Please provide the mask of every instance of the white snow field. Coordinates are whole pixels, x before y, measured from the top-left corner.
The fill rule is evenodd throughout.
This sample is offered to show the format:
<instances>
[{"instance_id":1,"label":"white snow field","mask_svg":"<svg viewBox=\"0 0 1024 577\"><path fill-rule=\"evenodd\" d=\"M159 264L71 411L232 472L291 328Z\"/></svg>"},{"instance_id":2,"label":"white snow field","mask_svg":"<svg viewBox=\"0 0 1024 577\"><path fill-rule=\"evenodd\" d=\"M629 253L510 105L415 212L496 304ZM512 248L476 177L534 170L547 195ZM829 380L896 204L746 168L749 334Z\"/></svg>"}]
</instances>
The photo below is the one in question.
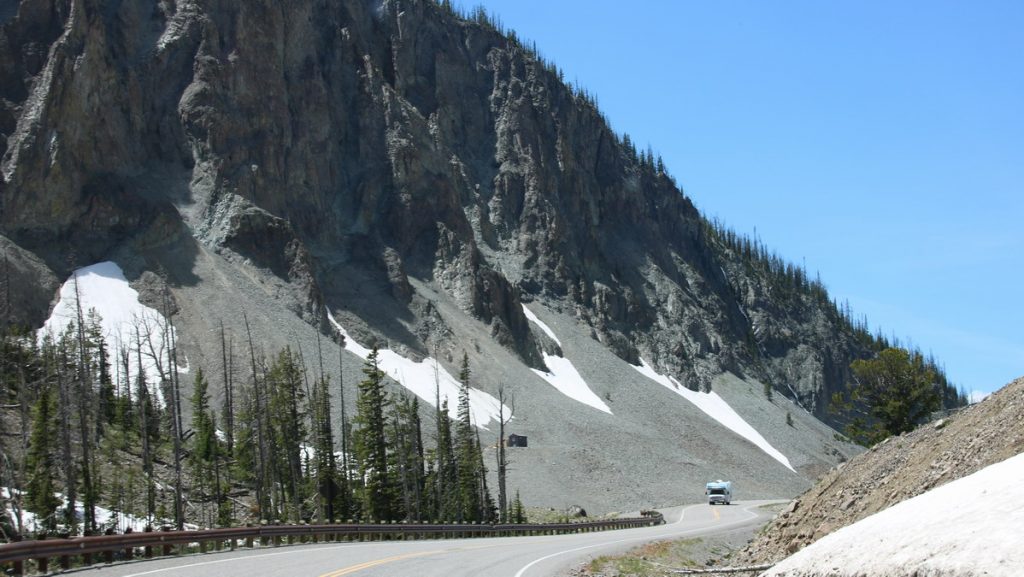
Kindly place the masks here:
<instances>
[{"instance_id":1,"label":"white snow field","mask_svg":"<svg viewBox=\"0 0 1024 577\"><path fill-rule=\"evenodd\" d=\"M734 432L749 441L789 469L795 472L787 457L774 447L748 423L723 399L713 391L705 393L688 389L672 377L659 374L644 359L640 358L641 366L631 365L637 371L652 380L675 392L690 402L703 412Z\"/></svg>"},{"instance_id":2,"label":"white snow field","mask_svg":"<svg viewBox=\"0 0 1024 577\"><path fill-rule=\"evenodd\" d=\"M447 399L449 416L453 419L457 418L458 393L461 387L460 381L447 372L434 358L428 357L419 362L404 357L388 349L378 349L378 368L425 402L436 407L436 395L435 383L439 389L442 402ZM486 426L491 420L498 421L501 405L495 397L483 391L471 387L469 393L471 420L479 428L487 430ZM345 348L365 361L372 350L358 344L328 311L328 318L345 338ZM511 414L511 410L506 405L502 412L507 420Z\"/></svg>"},{"instance_id":3,"label":"white snow field","mask_svg":"<svg viewBox=\"0 0 1024 577\"><path fill-rule=\"evenodd\" d=\"M109 260L76 270L61 288L58 302L39 334L41 339L49 333L56 339L77 316L75 290L76 279L83 313L88 322L88 311L93 309L100 315L103 334L111 359L111 371L123 379L121 364L115 361L118 350L131 350L131 360L128 367L129 379L133 383L138 371L137 352L141 343L142 363L148 382L159 397L159 387L152 386L160 382L158 364L166 368L169 364L165 339L166 320L161 313L140 303L137 291L130 287L120 266ZM188 373L187 361L179 351L177 372Z\"/></svg>"},{"instance_id":4,"label":"white snow field","mask_svg":"<svg viewBox=\"0 0 1024 577\"><path fill-rule=\"evenodd\" d=\"M764 576L811 577L823 576L848 577L867 575L874 577L1019 577L1024 574L1024 453L900 503L826 536L776 565Z\"/></svg>"},{"instance_id":5,"label":"white snow field","mask_svg":"<svg viewBox=\"0 0 1024 577\"><path fill-rule=\"evenodd\" d=\"M549 372L530 369L564 395L574 400L609 414L613 414L609 407L593 392L572 363L567 358L550 355L543 351L543 358L545 365L549 368ZM561 347L561 343L553 331L524 305L522 306L525 316L536 325Z\"/></svg>"}]
</instances>

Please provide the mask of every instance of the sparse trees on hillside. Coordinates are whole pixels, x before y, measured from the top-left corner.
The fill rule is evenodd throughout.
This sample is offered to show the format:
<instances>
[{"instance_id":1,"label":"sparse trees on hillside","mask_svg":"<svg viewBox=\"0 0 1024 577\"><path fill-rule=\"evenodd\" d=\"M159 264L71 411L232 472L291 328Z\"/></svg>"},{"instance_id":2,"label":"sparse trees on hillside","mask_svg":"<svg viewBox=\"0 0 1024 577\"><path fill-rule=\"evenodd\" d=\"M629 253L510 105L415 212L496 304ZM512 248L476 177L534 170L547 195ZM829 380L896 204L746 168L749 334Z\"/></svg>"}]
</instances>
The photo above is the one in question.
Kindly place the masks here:
<instances>
[{"instance_id":1,"label":"sparse trees on hillside","mask_svg":"<svg viewBox=\"0 0 1024 577\"><path fill-rule=\"evenodd\" d=\"M463 355L457 419L449 418L448 403L436 381L436 437L432 447L425 447L419 398L387 394L377 350L367 357L358 391L352 439L351 472L338 470L332 412L331 381L324 373L322 353L318 378L312 379L300 349L285 347L269 361L257 353L249 331L250 379L234 373L229 334L222 332L221 370L232 383L231 401L213 406L207 370L195 364L187 430L178 429L173 341L166 334L172 328L155 318L137 319L128 334L108 353L99 316L92 311L78 316L85 321L84 331L75 319L59 335L42 338L4 336L0 358L0 398L24 402L22 434L2 436L23 438L17 466L12 468L6 445L0 447L1 479L15 490L5 506L36 512L42 529L69 532L103 530L96 516L81 514L91 503L158 524L225 526L242 519L299 522L318 520L482 522L516 517L505 491L506 462L499 441L497 461L501 507L496 505L487 486L484 450L471 414L469 356ZM18 515L0 520L3 530L21 529ZM500 436L511 415L505 411L505 392L501 392ZM341 446L347 445L348 429L343 419ZM175 469L176 453L185 467L181 474ZM156 332L164 332L167 345L160 345ZM226 439L235 440L230 455ZM61 508L60 492L69 502Z\"/></svg>"}]
</instances>

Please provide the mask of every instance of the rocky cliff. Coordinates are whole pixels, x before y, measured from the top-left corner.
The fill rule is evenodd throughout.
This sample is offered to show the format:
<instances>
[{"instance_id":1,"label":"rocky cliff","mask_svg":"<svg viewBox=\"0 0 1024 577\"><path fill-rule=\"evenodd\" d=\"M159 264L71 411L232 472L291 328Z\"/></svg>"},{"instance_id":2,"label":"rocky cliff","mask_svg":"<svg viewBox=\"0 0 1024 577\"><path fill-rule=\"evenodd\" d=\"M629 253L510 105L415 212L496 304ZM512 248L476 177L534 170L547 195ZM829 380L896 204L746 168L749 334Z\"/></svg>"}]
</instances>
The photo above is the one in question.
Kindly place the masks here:
<instances>
[{"instance_id":1,"label":"rocky cliff","mask_svg":"<svg viewBox=\"0 0 1024 577\"><path fill-rule=\"evenodd\" d=\"M169 287L179 309L182 345L192 360L214 363L206 351L218 320L236 327L249 316L267 347L334 333L326 317L331 312L362 343L377 341L415 360L434 353L448 363L466 349L480 354L473 364L484 389L514 380L521 400L532 396L530 368L547 371L545 354L561 351L524 317L523 303L535 303L592 347L635 367L643 360L690 389L708 391L724 376L770 384L825 420L827 398L846 381L848 362L871 351L829 300L804 282L787 285L708 224L660 165L612 131L589 95L565 85L557 68L477 14L466 16L431 1L303 0L292 1L161 0L153 3L88 0L23 0L14 11L0 12L0 232L12 269L15 320L38 327L47 316L57 282L79 266L115 259L138 285ZM820 429L805 474L836 462L829 431ZM601 374L595 387L609 400L635 395L630 380ZM567 424L560 435L586 446L587 433ZM672 427L649 433L672 439ZM610 436L627 430L605 423Z\"/></svg>"}]
</instances>

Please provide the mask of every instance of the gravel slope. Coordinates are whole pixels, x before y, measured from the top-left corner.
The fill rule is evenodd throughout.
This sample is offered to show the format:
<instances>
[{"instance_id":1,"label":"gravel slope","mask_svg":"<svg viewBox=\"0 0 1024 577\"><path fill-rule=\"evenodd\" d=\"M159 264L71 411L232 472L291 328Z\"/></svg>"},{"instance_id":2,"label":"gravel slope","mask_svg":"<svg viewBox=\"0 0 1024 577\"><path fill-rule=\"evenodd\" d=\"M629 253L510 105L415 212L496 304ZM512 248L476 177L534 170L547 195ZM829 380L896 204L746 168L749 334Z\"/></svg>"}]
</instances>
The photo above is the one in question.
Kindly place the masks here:
<instances>
[{"instance_id":1,"label":"gravel slope","mask_svg":"<svg viewBox=\"0 0 1024 577\"><path fill-rule=\"evenodd\" d=\"M831 533L903 501L1024 452L1024 377L1012 382L983 401L948 418L934 422L910 433L884 441L863 454L831 471L811 489L792 502L766 530L737 557L736 564L743 565L778 561Z\"/></svg>"}]
</instances>

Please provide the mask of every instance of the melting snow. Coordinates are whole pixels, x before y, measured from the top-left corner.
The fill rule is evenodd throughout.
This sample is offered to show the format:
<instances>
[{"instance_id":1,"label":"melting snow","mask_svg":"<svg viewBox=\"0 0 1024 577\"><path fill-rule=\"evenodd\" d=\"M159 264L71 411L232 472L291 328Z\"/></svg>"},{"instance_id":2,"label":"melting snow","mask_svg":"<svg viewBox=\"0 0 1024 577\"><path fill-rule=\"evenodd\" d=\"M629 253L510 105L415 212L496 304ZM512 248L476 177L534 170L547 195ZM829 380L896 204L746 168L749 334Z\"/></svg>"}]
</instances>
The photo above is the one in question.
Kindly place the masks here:
<instances>
[{"instance_id":1,"label":"melting snow","mask_svg":"<svg viewBox=\"0 0 1024 577\"><path fill-rule=\"evenodd\" d=\"M461 385L460 381L447 372L434 358L428 357L419 363L388 349L378 349L378 367L394 380L432 406L436 406L436 396L435 383L439 388L442 401L447 399L449 416L453 419L457 418L458 396ZM501 405L496 398L486 392L470 387L470 409L472 422L478 427L487 430L486 425L492 420L498 421ZM372 350L357 343L328 311L329 321L345 336L345 349L365 360ZM512 411L507 406L502 410L507 419Z\"/></svg>"},{"instance_id":2,"label":"melting snow","mask_svg":"<svg viewBox=\"0 0 1024 577\"><path fill-rule=\"evenodd\" d=\"M657 373L647 362L640 358L641 366L630 365L638 372L682 396L693 404L699 409L742 437L754 444L770 456L791 470L794 470L789 461L781 452L776 449L715 392L704 393L691 390L682 385L674 378Z\"/></svg>"},{"instance_id":3,"label":"melting snow","mask_svg":"<svg viewBox=\"0 0 1024 577\"><path fill-rule=\"evenodd\" d=\"M544 364L549 368L549 372L545 372L534 369L531 370L563 394L577 401L609 414L613 414L610 409L592 390L573 365L568 359L543 353ZM552 330L523 305L523 309L525 316L539 327L561 347L561 343Z\"/></svg>"},{"instance_id":4,"label":"melting snow","mask_svg":"<svg viewBox=\"0 0 1024 577\"><path fill-rule=\"evenodd\" d=\"M889 576L924 575L985 575L991 577L1018 577L1024 566L1024 550L1020 541L1024 531L1024 453L900 503L826 536L778 564L764 575L866 575Z\"/></svg>"},{"instance_id":5,"label":"melting snow","mask_svg":"<svg viewBox=\"0 0 1024 577\"><path fill-rule=\"evenodd\" d=\"M95 513L96 524L101 528L115 528L118 533L123 533L129 526L133 532L142 532L146 526L151 524L146 518L138 517L128 514L116 512L100 506L95 506ZM24 509L22 515L22 522L25 530L34 531L39 528L37 515ZM63 511L67 505L67 501L62 493L55 493L61 503L57 510L58 519L63 519ZM76 505L76 516L81 524L84 518L84 505L79 501ZM152 525L157 529L163 525L173 525L173 521L163 520L153 520ZM9 503L6 509L16 528L17 522L13 507ZM0 487L0 495L7 499L11 498L12 492L6 487ZM198 529L196 525L186 524L186 529ZM19 494L16 489L13 494Z\"/></svg>"},{"instance_id":6,"label":"melting snow","mask_svg":"<svg viewBox=\"0 0 1024 577\"><path fill-rule=\"evenodd\" d=\"M114 262L106 261L76 270L74 274L61 287L59 300L50 317L44 324L40 336L50 333L56 338L77 316L75 301L75 281L76 277L83 312L88 322L88 311L94 308L101 318L101 326L111 360L111 371L118 372L123 370L116 356L119 350L132 350L128 369L129 377L133 382L138 372L136 329L142 346L142 363L148 383L152 386L161 380L156 358L160 358L160 365L166 367L168 363L166 345L164 341L166 320L159 312L140 303L137 291L130 287L121 268ZM179 351L178 373L188 373L187 361ZM154 387L158 396L160 387Z\"/></svg>"}]
</instances>

